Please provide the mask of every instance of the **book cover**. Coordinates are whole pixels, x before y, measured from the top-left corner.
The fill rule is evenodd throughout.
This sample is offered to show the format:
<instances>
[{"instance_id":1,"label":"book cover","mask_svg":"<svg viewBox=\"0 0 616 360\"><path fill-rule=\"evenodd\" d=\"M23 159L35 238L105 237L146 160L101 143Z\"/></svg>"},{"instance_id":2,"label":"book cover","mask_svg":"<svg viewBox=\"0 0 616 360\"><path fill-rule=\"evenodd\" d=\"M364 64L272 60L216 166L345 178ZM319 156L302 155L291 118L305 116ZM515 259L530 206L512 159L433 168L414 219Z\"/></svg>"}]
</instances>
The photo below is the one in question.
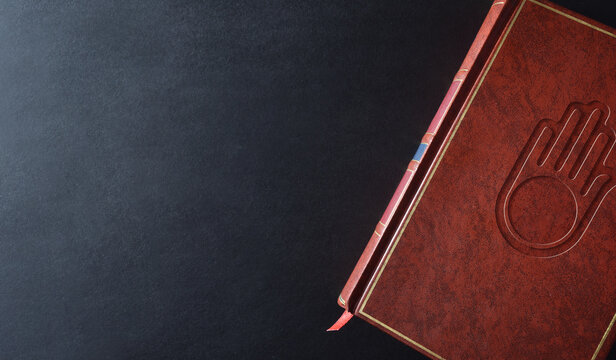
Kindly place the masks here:
<instances>
[{"instance_id":1,"label":"book cover","mask_svg":"<svg viewBox=\"0 0 616 360\"><path fill-rule=\"evenodd\" d=\"M616 87L616 31L549 2L535 0L495 1L417 152L337 302L346 310L336 329L354 314L434 359L488 358L503 359L605 359L614 341L616 314L616 223L616 159Z\"/></svg>"}]
</instances>

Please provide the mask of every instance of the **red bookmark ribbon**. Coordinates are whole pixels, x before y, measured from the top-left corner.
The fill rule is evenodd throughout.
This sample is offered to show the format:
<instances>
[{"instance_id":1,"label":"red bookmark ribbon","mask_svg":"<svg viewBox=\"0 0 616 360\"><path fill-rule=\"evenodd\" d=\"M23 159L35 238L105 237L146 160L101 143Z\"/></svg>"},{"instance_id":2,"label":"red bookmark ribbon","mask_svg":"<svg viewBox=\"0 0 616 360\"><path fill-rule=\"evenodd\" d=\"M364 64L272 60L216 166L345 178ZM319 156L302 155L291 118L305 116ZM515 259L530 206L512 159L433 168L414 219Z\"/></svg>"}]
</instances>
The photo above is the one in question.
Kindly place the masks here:
<instances>
[{"instance_id":1,"label":"red bookmark ribbon","mask_svg":"<svg viewBox=\"0 0 616 360\"><path fill-rule=\"evenodd\" d=\"M326 331L337 331L343 327L353 316L353 314L345 310L338 320Z\"/></svg>"}]
</instances>

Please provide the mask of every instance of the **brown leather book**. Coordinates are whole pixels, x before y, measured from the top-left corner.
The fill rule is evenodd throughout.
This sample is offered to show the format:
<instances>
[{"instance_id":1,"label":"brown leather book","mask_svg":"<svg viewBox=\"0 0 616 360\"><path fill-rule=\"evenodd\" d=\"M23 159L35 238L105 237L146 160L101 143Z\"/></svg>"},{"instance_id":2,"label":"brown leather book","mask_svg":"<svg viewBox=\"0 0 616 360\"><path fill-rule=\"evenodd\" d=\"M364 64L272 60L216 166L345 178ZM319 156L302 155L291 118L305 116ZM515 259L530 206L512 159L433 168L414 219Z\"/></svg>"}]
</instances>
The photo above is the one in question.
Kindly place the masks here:
<instances>
[{"instance_id":1,"label":"brown leather book","mask_svg":"<svg viewBox=\"0 0 616 360\"><path fill-rule=\"evenodd\" d=\"M380 222L337 301L346 310L334 330L355 314L433 359L605 359L612 345L616 329L616 193L616 114L611 114L616 108L616 30L543 0L495 0L475 40Z\"/></svg>"}]
</instances>

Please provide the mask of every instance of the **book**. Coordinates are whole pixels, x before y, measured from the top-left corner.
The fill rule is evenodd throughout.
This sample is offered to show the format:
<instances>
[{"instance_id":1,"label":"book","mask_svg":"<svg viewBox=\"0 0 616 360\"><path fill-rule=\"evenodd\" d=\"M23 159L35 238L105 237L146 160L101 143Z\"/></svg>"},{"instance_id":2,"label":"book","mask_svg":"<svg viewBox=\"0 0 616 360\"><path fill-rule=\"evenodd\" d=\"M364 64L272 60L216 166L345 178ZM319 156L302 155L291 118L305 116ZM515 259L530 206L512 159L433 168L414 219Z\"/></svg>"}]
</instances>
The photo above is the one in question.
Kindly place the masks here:
<instances>
[{"instance_id":1,"label":"book","mask_svg":"<svg viewBox=\"0 0 616 360\"><path fill-rule=\"evenodd\" d=\"M346 312L330 330L337 330L354 315L368 322L433 359L493 358L498 359L605 359L616 337L616 220L616 136L616 66L616 30L544 0L495 0L417 151L338 300Z\"/></svg>"}]
</instances>

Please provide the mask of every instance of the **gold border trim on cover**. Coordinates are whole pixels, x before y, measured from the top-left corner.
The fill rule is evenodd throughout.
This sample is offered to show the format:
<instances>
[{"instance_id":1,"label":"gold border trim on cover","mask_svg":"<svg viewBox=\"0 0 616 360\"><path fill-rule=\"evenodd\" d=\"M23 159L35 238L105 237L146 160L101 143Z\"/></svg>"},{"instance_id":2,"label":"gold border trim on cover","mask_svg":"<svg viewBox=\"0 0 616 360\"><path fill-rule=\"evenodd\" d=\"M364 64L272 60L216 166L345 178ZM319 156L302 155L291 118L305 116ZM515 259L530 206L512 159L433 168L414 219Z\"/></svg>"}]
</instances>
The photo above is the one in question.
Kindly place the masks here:
<instances>
[{"instance_id":1,"label":"gold border trim on cover","mask_svg":"<svg viewBox=\"0 0 616 360\"><path fill-rule=\"evenodd\" d=\"M444 360L444 358L428 348L413 340L399 331L394 329L365 312L364 309L390 258L394 251L422 197L456 133L482 84L514 24L527 0L523 0L505 31L503 37L498 44L494 54L489 61L486 68L462 113L459 120L454 127L452 133L435 164L431 170L424 185L423 185L415 202L405 218L403 225L396 237L390 248L386 250L386 256L379 270L359 308L358 313L363 316L410 343L439 360ZM535 0L528 0L528 2L535 4L558 14L609 36L616 38L615 34L547 5ZM591 360L595 360L599 353L613 326L616 321L616 315L615 313L593 355Z\"/></svg>"}]
</instances>

